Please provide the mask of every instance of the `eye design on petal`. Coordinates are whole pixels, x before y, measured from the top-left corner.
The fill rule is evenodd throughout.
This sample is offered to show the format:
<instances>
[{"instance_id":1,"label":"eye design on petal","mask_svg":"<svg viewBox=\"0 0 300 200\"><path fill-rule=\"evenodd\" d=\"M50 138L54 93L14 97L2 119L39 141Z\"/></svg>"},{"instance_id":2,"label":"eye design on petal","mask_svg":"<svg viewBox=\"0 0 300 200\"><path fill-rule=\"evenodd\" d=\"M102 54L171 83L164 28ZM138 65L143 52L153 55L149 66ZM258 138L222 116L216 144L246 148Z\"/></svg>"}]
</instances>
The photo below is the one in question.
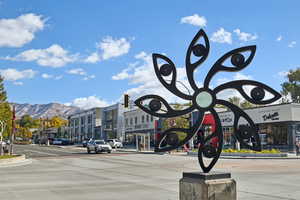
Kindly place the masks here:
<instances>
[{"instance_id":1,"label":"eye design on petal","mask_svg":"<svg viewBox=\"0 0 300 200\"><path fill-rule=\"evenodd\" d=\"M255 87L255 88L251 90L251 96L255 101L259 101L263 100L265 96L265 92L263 88L259 87Z\"/></svg>"},{"instance_id":2,"label":"eye design on petal","mask_svg":"<svg viewBox=\"0 0 300 200\"><path fill-rule=\"evenodd\" d=\"M209 45L209 40L207 36L203 30L201 29L196 35L193 39L188 48L186 56L186 62L187 66L189 66L191 65L193 69L194 69L204 61L208 55L210 46ZM197 61L193 62L192 59L192 55L198 57ZM200 40L204 39L204 43ZM198 42L202 42L203 43L198 43Z\"/></svg>"},{"instance_id":3,"label":"eye design on petal","mask_svg":"<svg viewBox=\"0 0 300 200\"><path fill-rule=\"evenodd\" d=\"M171 74L173 70L171 65L169 64L165 64L161 66L159 72L160 70L160 72L163 76L167 76L171 75Z\"/></svg>"},{"instance_id":4,"label":"eye design on petal","mask_svg":"<svg viewBox=\"0 0 300 200\"><path fill-rule=\"evenodd\" d=\"M231 63L235 66L238 67L243 65L245 61L245 58L243 54L237 53L233 55L232 55L231 59Z\"/></svg>"},{"instance_id":5,"label":"eye design on petal","mask_svg":"<svg viewBox=\"0 0 300 200\"><path fill-rule=\"evenodd\" d=\"M256 50L256 46L252 45L254 46L247 46L235 49L229 52L224 55L219 59L218 59L208 73L208 74L205 79L204 83L204 87L208 88L211 80L214 75L219 72L222 71L234 72L239 71L243 69L249 65L254 57ZM232 66L229 66L225 65L225 64L228 59L230 59ZM245 56L241 53L246 53L244 52L250 52L250 54L246 60Z\"/></svg>"},{"instance_id":6,"label":"eye design on petal","mask_svg":"<svg viewBox=\"0 0 300 200\"><path fill-rule=\"evenodd\" d=\"M151 111L156 112L160 110L162 106L160 101L156 99L154 99L150 101L149 107Z\"/></svg>"},{"instance_id":7,"label":"eye design on petal","mask_svg":"<svg viewBox=\"0 0 300 200\"><path fill-rule=\"evenodd\" d=\"M281 98L281 96L278 92L266 85L256 81L248 80L238 80L236 81L231 81L217 87L213 90L216 94L217 93L226 89L234 89L238 90L241 95L248 101L251 103L256 104L263 105L271 103ZM250 96L248 95L243 87L245 87L246 86L254 86L254 88L252 88L250 92ZM273 97L268 99L265 99L266 95L266 92L270 93Z\"/></svg>"},{"instance_id":8,"label":"eye design on petal","mask_svg":"<svg viewBox=\"0 0 300 200\"><path fill-rule=\"evenodd\" d=\"M180 110L176 110L171 107L166 100L165 100L161 97L157 95L145 95L145 96L138 98L135 102L136 105L145 112L151 115L158 117L163 117L161 118L170 117L175 117L187 114L188 113L195 109L194 108L193 106L187 107L186 109Z\"/></svg>"},{"instance_id":9,"label":"eye design on petal","mask_svg":"<svg viewBox=\"0 0 300 200\"><path fill-rule=\"evenodd\" d=\"M198 44L192 47L192 51L195 56L200 57L204 56L206 54L207 50L205 46L201 44Z\"/></svg>"},{"instance_id":10,"label":"eye design on petal","mask_svg":"<svg viewBox=\"0 0 300 200\"><path fill-rule=\"evenodd\" d=\"M255 133L253 129L250 129L252 128L248 125L240 125L238 129L238 132L239 136L243 139L250 139L254 134Z\"/></svg>"},{"instance_id":11,"label":"eye design on petal","mask_svg":"<svg viewBox=\"0 0 300 200\"><path fill-rule=\"evenodd\" d=\"M215 149L212 145L208 144L210 145L205 145L203 148L203 155L208 158L212 158L216 156L217 154L217 152L216 147Z\"/></svg>"},{"instance_id":12,"label":"eye design on petal","mask_svg":"<svg viewBox=\"0 0 300 200\"><path fill-rule=\"evenodd\" d=\"M191 100L192 98L190 95L183 92L178 89L176 85L177 81L177 75L176 68L173 62L167 57L163 55L159 54L152 54L154 68L156 75L159 80L169 91L178 96L182 98L187 100ZM161 64L161 61L158 60L162 60L164 64Z\"/></svg>"}]
</instances>

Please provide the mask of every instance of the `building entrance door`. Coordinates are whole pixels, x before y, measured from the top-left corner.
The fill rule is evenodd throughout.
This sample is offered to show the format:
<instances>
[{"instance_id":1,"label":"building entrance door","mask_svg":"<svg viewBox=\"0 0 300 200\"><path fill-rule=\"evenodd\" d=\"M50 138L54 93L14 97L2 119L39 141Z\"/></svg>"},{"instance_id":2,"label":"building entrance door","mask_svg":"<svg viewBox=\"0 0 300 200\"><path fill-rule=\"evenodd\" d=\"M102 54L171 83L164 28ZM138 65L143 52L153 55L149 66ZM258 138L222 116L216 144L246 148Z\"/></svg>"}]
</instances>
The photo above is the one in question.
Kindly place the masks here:
<instances>
[{"instance_id":1,"label":"building entrance door","mask_svg":"<svg viewBox=\"0 0 300 200\"><path fill-rule=\"evenodd\" d=\"M150 151L150 134L139 133L135 134L136 136L136 150L139 151Z\"/></svg>"}]
</instances>

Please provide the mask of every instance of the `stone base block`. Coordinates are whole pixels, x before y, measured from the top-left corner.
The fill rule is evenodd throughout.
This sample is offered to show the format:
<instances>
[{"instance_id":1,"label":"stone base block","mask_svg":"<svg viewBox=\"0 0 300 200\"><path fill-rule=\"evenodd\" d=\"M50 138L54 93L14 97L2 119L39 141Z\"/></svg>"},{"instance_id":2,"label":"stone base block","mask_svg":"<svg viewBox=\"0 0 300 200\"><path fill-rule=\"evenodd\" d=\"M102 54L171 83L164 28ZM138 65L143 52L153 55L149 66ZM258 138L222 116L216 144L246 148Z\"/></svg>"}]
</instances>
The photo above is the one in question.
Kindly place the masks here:
<instances>
[{"instance_id":1,"label":"stone base block","mask_svg":"<svg viewBox=\"0 0 300 200\"><path fill-rule=\"evenodd\" d=\"M180 200L237 200L236 187L236 183L234 179L231 179L230 173L198 173L193 172L189 173L183 173L183 177L180 181L179 184Z\"/></svg>"}]
</instances>

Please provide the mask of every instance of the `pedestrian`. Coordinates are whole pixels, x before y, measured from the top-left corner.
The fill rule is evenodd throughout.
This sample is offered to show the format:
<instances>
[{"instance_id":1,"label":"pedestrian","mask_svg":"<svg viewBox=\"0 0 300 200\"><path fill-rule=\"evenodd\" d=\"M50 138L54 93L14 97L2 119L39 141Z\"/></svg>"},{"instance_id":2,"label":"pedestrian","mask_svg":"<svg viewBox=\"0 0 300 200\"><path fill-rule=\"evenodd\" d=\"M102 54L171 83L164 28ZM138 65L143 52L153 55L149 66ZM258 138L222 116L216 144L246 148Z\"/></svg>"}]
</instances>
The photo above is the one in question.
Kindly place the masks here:
<instances>
[{"instance_id":1,"label":"pedestrian","mask_svg":"<svg viewBox=\"0 0 300 200\"><path fill-rule=\"evenodd\" d=\"M297 142L295 142L296 151L296 155L297 157L300 153L299 150L300 146L300 142L298 140Z\"/></svg>"}]
</instances>

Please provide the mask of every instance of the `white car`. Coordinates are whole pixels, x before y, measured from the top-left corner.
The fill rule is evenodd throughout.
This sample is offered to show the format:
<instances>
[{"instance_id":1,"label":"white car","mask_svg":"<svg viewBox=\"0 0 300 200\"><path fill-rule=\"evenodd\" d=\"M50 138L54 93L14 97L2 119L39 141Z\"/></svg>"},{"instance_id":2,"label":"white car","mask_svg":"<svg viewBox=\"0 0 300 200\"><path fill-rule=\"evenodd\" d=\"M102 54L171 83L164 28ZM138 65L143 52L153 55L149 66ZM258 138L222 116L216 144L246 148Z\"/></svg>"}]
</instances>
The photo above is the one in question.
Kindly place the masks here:
<instances>
[{"instance_id":1,"label":"white car","mask_svg":"<svg viewBox=\"0 0 300 200\"><path fill-rule=\"evenodd\" d=\"M88 142L87 147L87 152L90 153L92 152L90 151L94 151L95 153L104 152L111 153L112 149L112 147L103 140L93 140L95 141Z\"/></svg>"},{"instance_id":2,"label":"white car","mask_svg":"<svg viewBox=\"0 0 300 200\"><path fill-rule=\"evenodd\" d=\"M114 139L108 139L107 142L112 146L110 147L117 148L122 148L123 146L122 142L118 141L120 140Z\"/></svg>"}]
</instances>

